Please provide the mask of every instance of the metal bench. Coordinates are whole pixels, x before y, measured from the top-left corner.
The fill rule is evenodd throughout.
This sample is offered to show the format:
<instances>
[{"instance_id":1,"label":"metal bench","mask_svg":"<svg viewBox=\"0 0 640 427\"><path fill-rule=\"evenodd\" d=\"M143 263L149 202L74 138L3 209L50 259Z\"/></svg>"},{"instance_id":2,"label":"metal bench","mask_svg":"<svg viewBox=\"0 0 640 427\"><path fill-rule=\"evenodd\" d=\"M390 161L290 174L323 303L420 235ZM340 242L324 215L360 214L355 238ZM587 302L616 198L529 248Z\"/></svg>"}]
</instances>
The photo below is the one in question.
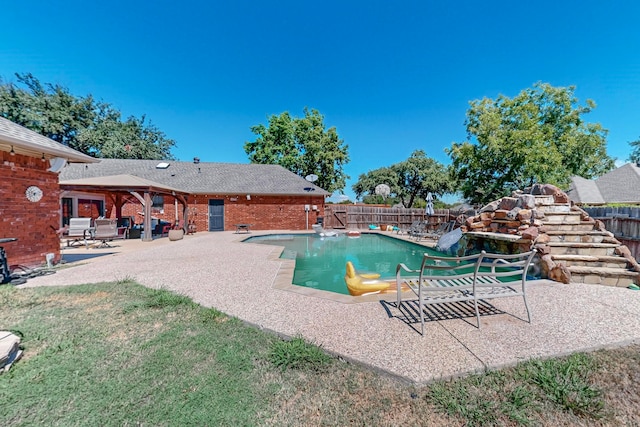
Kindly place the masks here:
<instances>
[{"instance_id":1,"label":"metal bench","mask_svg":"<svg viewBox=\"0 0 640 427\"><path fill-rule=\"evenodd\" d=\"M248 224L244 223L246 224L235 224L236 228L236 234L241 232L241 231L245 233L250 233L250 228L252 224Z\"/></svg>"},{"instance_id":2,"label":"metal bench","mask_svg":"<svg viewBox=\"0 0 640 427\"><path fill-rule=\"evenodd\" d=\"M529 324L531 319L526 297L526 275L535 252L533 251L512 255L483 253L462 257L451 257L424 255L420 269L413 270L402 264L398 264L396 271L397 299L397 307L401 308L403 298L402 285L411 290L412 294L418 297L422 335L424 335L424 315L425 305L469 301L473 302L478 328L480 328L480 318L477 301L497 298L519 296L523 297Z\"/></svg>"}]
</instances>

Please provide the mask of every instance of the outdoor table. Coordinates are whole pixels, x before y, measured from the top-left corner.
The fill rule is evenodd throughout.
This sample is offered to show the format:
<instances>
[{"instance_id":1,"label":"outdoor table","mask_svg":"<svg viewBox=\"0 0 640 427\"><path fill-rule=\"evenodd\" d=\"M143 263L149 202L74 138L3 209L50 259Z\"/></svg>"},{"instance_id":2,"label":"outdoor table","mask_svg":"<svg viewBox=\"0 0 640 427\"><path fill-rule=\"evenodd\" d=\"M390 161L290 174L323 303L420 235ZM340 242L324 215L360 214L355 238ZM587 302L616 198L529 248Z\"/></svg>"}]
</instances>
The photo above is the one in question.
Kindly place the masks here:
<instances>
[{"instance_id":1,"label":"outdoor table","mask_svg":"<svg viewBox=\"0 0 640 427\"><path fill-rule=\"evenodd\" d=\"M6 257L6 253L3 247L0 246L0 272L2 275L2 279L0 282L1 284L7 283L11 281L11 273L9 270L9 266L8 261ZM16 241L19 239L15 238L0 238L0 243L6 243Z\"/></svg>"},{"instance_id":2,"label":"outdoor table","mask_svg":"<svg viewBox=\"0 0 640 427\"><path fill-rule=\"evenodd\" d=\"M250 233L250 226L253 224L235 224L236 228L236 234L240 233L242 231L245 233Z\"/></svg>"}]
</instances>

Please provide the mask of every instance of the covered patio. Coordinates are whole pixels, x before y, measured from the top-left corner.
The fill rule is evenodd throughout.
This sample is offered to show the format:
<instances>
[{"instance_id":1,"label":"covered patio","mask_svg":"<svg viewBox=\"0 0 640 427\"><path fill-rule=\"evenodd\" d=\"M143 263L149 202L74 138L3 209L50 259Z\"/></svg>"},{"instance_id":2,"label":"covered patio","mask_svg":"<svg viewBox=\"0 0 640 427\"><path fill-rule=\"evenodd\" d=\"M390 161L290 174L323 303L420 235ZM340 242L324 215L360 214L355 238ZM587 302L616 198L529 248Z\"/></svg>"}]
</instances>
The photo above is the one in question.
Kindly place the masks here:
<instances>
[{"instance_id":1,"label":"covered patio","mask_svg":"<svg viewBox=\"0 0 640 427\"><path fill-rule=\"evenodd\" d=\"M60 190L69 192L76 191L87 193L101 193L111 198L115 209L116 218L122 219L122 207L132 196L143 206L143 230L152 230L152 199L154 195L172 196L182 207L183 228L186 234L188 221L188 192L135 176L126 174L115 175L60 181ZM152 233L148 232L144 234L143 241L152 241Z\"/></svg>"}]
</instances>

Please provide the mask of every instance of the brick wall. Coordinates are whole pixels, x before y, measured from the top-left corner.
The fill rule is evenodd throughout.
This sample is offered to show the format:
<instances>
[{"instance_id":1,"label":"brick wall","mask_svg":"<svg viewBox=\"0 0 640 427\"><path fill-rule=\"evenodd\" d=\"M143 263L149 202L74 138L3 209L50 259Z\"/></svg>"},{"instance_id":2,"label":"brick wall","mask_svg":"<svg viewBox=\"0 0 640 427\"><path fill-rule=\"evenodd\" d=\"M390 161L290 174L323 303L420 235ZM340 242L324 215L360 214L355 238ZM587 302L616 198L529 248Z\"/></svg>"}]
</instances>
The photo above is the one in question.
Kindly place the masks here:
<instances>
[{"instance_id":1,"label":"brick wall","mask_svg":"<svg viewBox=\"0 0 640 427\"><path fill-rule=\"evenodd\" d=\"M265 196L252 195L250 201L243 196L237 197L237 201L233 201L234 197L224 197L225 213L225 230L235 230L234 224L243 223L253 224L251 228L257 230L304 230L306 226L306 214L304 208L304 204L316 205L319 211L309 211L308 217L309 227L316 222L317 216L324 216L324 197ZM222 197L210 197L214 198L224 198Z\"/></svg>"},{"instance_id":2,"label":"brick wall","mask_svg":"<svg viewBox=\"0 0 640 427\"><path fill-rule=\"evenodd\" d=\"M289 196L263 196L251 194L251 200L247 200L245 195L240 196L216 195L198 195L189 197L189 219L195 223L197 231L209 231L208 211L210 199L224 200L224 224L225 230L235 230L234 224L245 223L252 224L251 230L305 230L307 218L304 209L304 204L316 205L319 211L310 211L308 216L309 228L316 222L318 216L324 216L324 196L305 196L301 197ZM153 216L165 221L175 222L175 206L171 197L165 197L165 203L163 212L155 211ZM141 205L129 203L123 206L123 216L136 216L136 223L142 223L142 217L138 214L142 209ZM182 220L182 206L178 203L178 217Z\"/></svg>"},{"instance_id":3,"label":"brick wall","mask_svg":"<svg viewBox=\"0 0 640 427\"><path fill-rule=\"evenodd\" d=\"M44 162L39 158L20 155L11 155L7 152L0 152L0 227L0 237L16 237L19 241L2 244L5 249L10 265L21 264L29 267L44 264L46 253L54 253L56 262L60 254L59 238L51 227L59 228L61 223L60 214L60 191L57 174L45 171L49 166L49 162ZM31 202L26 198L25 191L30 186L37 186L43 191L43 198L38 202Z\"/></svg>"}]
</instances>

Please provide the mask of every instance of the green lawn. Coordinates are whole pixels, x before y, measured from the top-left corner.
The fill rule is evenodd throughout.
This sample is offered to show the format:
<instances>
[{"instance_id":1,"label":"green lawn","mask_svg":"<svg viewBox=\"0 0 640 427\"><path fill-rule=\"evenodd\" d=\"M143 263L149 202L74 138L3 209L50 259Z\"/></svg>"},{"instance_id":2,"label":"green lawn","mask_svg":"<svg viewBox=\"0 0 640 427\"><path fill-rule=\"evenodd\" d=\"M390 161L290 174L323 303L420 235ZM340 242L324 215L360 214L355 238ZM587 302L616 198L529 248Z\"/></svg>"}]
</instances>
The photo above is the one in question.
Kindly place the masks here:
<instances>
[{"instance_id":1,"label":"green lawn","mask_svg":"<svg viewBox=\"0 0 640 427\"><path fill-rule=\"evenodd\" d=\"M25 356L7 373L0 375L0 419L3 425L115 425L169 426L180 425L242 426L265 425L389 425L563 425L584 424L629 425L640 421L637 385L640 381L640 354L638 346L573 356L557 360L529 362L510 369L417 387L329 356L317 347L299 338L287 341L248 326L217 311L201 307L185 297L165 291L150 290L129 281L72 287L23 289L0 286L0 327L21 336Z\"/></svg>"}]
</instances>

